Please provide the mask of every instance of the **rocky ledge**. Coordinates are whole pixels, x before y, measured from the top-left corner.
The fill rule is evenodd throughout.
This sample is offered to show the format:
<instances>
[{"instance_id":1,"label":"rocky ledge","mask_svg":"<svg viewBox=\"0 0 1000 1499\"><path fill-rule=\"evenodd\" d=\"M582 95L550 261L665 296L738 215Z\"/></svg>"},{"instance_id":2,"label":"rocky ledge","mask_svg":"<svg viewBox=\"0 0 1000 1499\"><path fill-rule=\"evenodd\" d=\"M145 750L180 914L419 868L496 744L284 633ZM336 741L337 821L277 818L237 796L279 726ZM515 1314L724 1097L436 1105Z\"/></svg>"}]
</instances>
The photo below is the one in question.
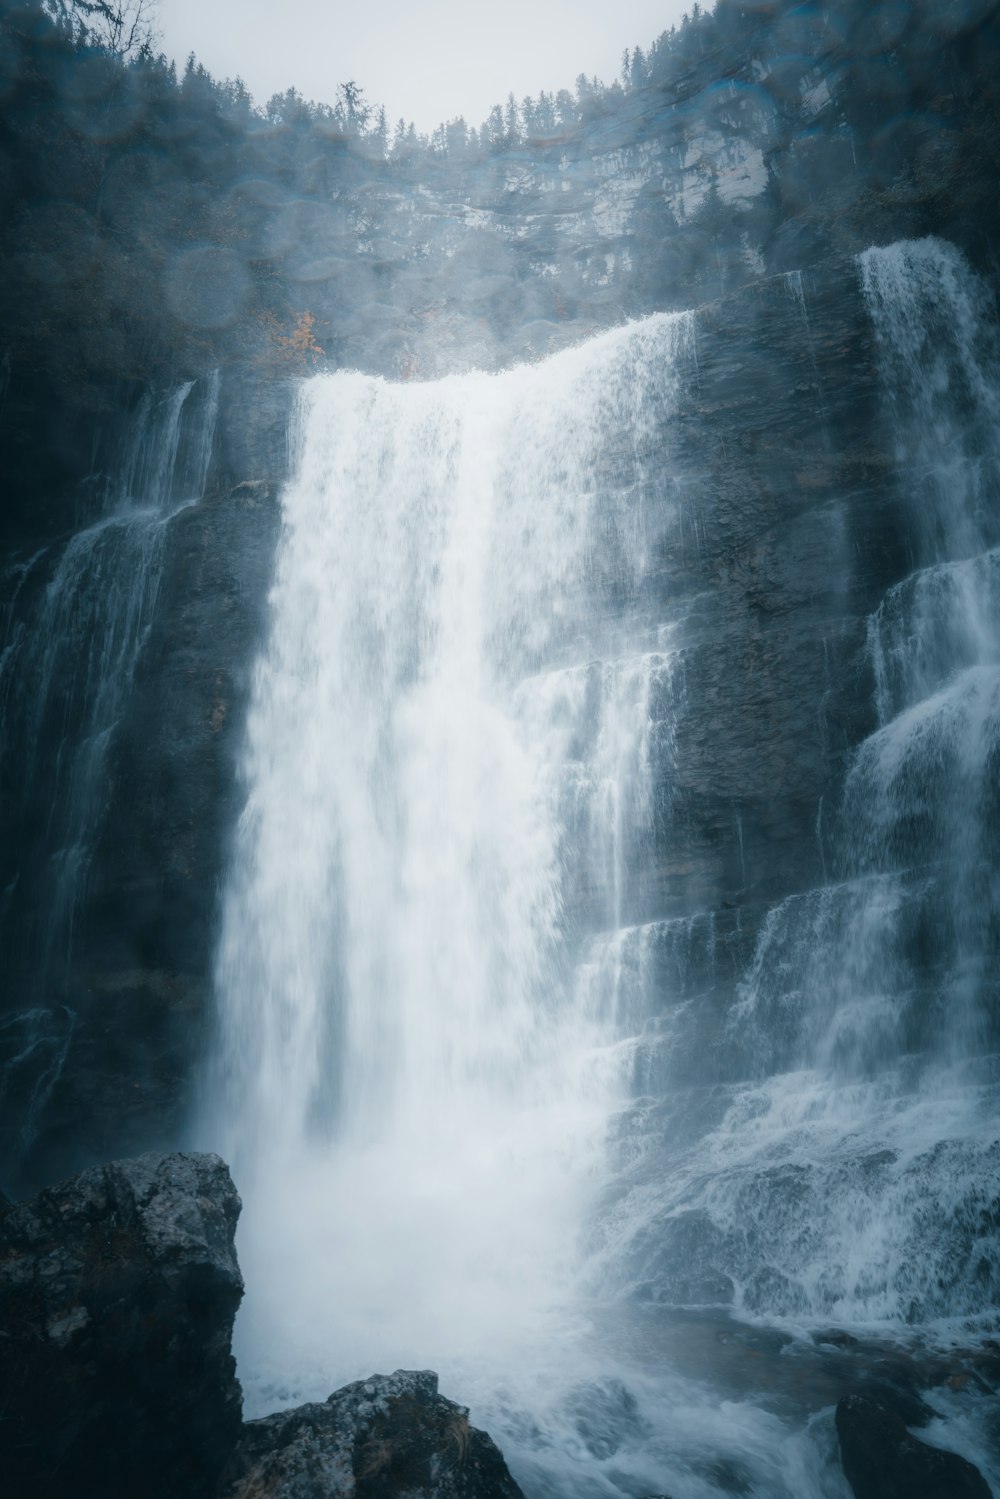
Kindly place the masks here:
<instances>
[{"instance_id":1,"label":"rocky ledge","mask_svg":"<svg viewBox=\"0 0 1000 1499\"><path fill-rule=\"evenodd\" d=\"M439 1395L434 1373L401 1371L348 1386L325 1401L242 1424L242 1395L231 1350L232 1326L244 1290L233 1242L241 1204L224 1161L213 1155L151 1154L89 1170L19 1205L0 1199L0 1444L5 1494L47 1499L308 1499L522 1499L498 1449L487 1435L470 1426L466 1409Z\"/></svg>"},{"instance_id":2,"label":"rocky ledge","mask_svg":"<svg viewBox=\"0 0 1000 1499\"><path fill-rule=\"evenodd\" d=\"M439 1395L435 1373L402 1371L351 1384L319 1402L243 1424L241 1391L231 1350L232 1325L244 1290L233 1243L241 1204L224 1161L213 1155L151 1154L91 1169L17 1206L0 1197L0 1445L5 1493L39 1499L326 1499L524 1499L494 1442L469 1424L467 1409ZM991 1490L972 1463L915 1438L909 1428L927 1418L919 1398L900 1404L886 1397L849 1393L837 1404L836 1423L845 1474L857 1499L987 1499Z\"/></svg>"},{"instance_id":3,"label":"rocky ledge","mask_svg":"<svg viewBox=\"0 0 1000 1499\"><path fill-rule=\"evenodd\" d=\"M429 1371L401 1371L345 1386L320 1404L312 1404L247 1423L222 1485L222 1499L353 1499L482 1499L521 1499L521 1491L509 1474L499 1449L487 1434L470 1426L467 1409L439 1395L437 1375Z\"/></svg>"},{"instance_id":4,"label":"rocky ledge","mask_svg":"<svg viewBox=\"0 0 1000 1499\"><path fill-rule=\"evenodd\" d=\"M219 1474L241 1433L242 1395L230 1346L233 1321L244 1290L233 1243L241 1203L224 1162L213 1155L148 1155L92 1169L3 1212L0 1224L0 1437L7 1493L14 1495L155 1499L181 1495L196 1499L214 1494Z\"/></svg>"}]
</instances>

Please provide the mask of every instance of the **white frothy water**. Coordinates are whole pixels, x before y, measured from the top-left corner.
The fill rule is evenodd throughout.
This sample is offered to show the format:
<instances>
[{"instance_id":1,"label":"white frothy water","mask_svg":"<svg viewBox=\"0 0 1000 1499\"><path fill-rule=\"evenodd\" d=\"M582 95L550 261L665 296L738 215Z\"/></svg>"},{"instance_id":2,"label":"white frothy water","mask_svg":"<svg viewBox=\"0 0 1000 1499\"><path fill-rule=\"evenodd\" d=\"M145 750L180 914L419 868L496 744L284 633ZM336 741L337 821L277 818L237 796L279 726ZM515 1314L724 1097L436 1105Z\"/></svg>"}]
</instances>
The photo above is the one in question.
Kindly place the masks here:
<instances>
[{"instance_id":1,"label":"white frothy water","mask_svg":"<svg viewBox=\"0 0 1000 1499\"><path fill-rule=\"evenodd\" d=\"M614 332L538 366L406 387L351 373L313 379L302 389L297 474L287 490L269 641L257 668L245 764L248 797L226 895L218 965L221 1106L214 1116L246 1200L240 1250L250 1290L238 1330L242 1374L253 1409L327 1392L346 1378L410 1363L461 1372L461 1389L495 1411L501 1384L573 1335L578 1229L600 1177L605 1123L626 1081L617 1041L625 1021L613 985L591 982L579 927L621 924L651 821L653 757L670 738L658 715L671 668L670 635L651 628L637 607L667 502L650 505L649 456L663 464L664 428L692 358L692 319L662 316Z\"/></svg>"}]
</instances>

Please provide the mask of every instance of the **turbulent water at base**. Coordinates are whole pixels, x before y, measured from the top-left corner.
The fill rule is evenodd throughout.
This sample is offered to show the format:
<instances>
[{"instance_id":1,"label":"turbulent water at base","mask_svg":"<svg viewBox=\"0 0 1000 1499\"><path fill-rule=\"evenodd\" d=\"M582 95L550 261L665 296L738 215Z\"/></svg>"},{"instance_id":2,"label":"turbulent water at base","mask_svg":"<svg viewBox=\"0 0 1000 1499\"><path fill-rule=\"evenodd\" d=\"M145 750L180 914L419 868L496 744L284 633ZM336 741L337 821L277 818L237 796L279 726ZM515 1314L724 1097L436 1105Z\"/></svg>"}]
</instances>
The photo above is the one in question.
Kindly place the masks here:
<instances>
[{"instance_id":1,"label":"turbulent water at base","mask_svg":"<svg viewBox=\"0 0 1000 1499\"><path fill-rule=\"evenodd\" d=\"M43 986L59 980L71 951L74 917L84 892L88 864L110 795L106 769L109 749L130 692L138 659L153 617L169 520L203 493L211 455L219 391L219 374L144 398L132 422L119 462L113 468L98 519L70 537L59 551L41 551L21 565L7 616L0 667L0 749L7 786L18 788L23 806L46 803L45 837L25 836L27 848L41 841L49 854L44 870L24 872L25 883L34 881L32 914L38 929L5 934L8 954L21 942L42 955L38 968ZM48 575L29 609L21 614L16 607L30 577L45 568Z\"/></svg>"},{"instance_id":2,"label":"turbulent water at base","mask_svg":"<svg viewBox=\"0 0 1000 1499\"><path fill-rule=\"evenodd\" d=\"M224 900L217 973L220 1036L202 1132L232 1158L246 1205L239 1250L250 1289L237 1331L250 1413L324 1396L339 1382L399 1366L430 1366L500 1442L528 1496L850 1496L836 1456L830 1396L807 1359L811 1332L834 1325L903 1346L968 1346L996 1329L998 1285L997 851L1000 721L998 364L992 311L957 251L928 240L867 252L858 273L874 331L914 573L887 593L867 624L867 654L879 726L852 756L839 807L822 813L830 883L776 905L743 956L711 914L652 921L643 883L676 752L671 718L678 696L684 620L663 596L662 542L679 517L671 470L671 422L696 376L696 317L653 317L529 368L409 386L343 373L304 385L266 648L258 664L244 762L247 799ZM1000 1481L977 1415L959 1414L924 1435L965 1452ZM707 1054L723 1059L709 1083L698 1081Z\"/></svg>"}]
</instances>

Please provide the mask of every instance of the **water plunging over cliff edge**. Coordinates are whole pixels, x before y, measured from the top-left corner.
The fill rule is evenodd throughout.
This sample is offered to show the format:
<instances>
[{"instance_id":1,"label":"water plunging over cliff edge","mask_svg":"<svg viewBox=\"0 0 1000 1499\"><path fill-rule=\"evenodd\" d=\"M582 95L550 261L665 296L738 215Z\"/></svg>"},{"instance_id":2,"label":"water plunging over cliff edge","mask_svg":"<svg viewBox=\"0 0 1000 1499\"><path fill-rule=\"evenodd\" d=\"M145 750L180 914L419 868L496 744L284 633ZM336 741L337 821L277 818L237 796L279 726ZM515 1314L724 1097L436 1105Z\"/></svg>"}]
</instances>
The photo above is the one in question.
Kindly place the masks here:
<instances>
[{"instance_id":1,"label":"water plunging over cliff edge","mask_svg":"<svg viewBox=\"0 0 1000 1499\"><path fill-rule=\"evenodd\" d=\"M597 1174L606 1117L624 1082L612 1043L636 1022L617 1013L615 976L588 963L587 929L620 924L650 817L650 761L671 666L670 639L643 611L663 499L652 505L650 454L663 454L663 428L693 356L692 319L679 315L625 328L539 366L405 387L350 373L313 379L301 392L298 474L286 492L270 642L257 670L245 769L249 793L226 901L218 963L227 1140L248 1201L243 1253L252 1286L244 1345L315 1390L384 1362L458 1362L523 1344L527 1321L539 1332L572 1295L575 1235ZM310 1286L296 1327L285 1296L289 1281Z\"/></svg>"},{"instance_id":2,"label":"water plunging over cliff edge","mask_svg":"<svg viewBox=\"0 0 1000 1499\"><path fill-rule=\"evenodd\" d=\"M342 373L303 386L266 649L258 663L243 768L247 798L224 900L217 968L220 1031L204 1137L230 1157L247 1206L239 1247L249 1289L237 1341L251 1413L326 1395L336 1384L383 1367L433 1366L499 1441L530 1496L847 1496L828 1412L840 1374L800 1399L797 1351L830 1322L878 1336L975 1339L995 1316L995 873L996 662L1000 660L989 516L997 514L992 314L957 251L929 242L869 252L858 276L876 339L886 416L896 435L898 509L916 571L888 591L868 622L866 665L878 728L854 751L821 827L830 882L773 906L738 981L705 997L683 975L715 965L715 913L663 921L649 879L654 842L670 827L676 719L700 693L664 558L685 523L671 453L698 364L695 316L654 316L532 367L408 386ZM766 1363L719 1372L729 1313L779 1331ZM982 1454L975 1426L942 1442Z\"/></svg>"}]
</instances>

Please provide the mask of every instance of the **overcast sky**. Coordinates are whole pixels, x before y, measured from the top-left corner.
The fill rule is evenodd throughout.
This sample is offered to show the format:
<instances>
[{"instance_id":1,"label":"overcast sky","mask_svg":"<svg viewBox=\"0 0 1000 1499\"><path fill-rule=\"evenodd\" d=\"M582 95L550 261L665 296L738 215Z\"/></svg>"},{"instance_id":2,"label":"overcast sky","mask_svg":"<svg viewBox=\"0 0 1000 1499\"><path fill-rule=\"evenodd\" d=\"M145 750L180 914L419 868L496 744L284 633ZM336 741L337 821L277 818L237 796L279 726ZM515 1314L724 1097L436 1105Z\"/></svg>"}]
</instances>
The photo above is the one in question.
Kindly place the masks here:
<instances>
[{"instance_id":1,"label":"overcast sky","mask_svg":"<svg viewBox=\"0 0 1000 1499\"><path fill-rule=\"evenodd\" d=\"M480 124L492 106L513 91L517 97L571 86L580 71L609 82L618 74L622 50L638 43L644 47L688 10L690 0L504 0L490 5L466 0L158 0L158 22L163 50L182 64L191 50L216 78L241 76L259 103L293 85L308 98L333 103L338 84L351 78L361 84L371 102L384 103L392 122L402 114L422 131L462 114L471 126Z\"/></svg>"}]
</instances>

